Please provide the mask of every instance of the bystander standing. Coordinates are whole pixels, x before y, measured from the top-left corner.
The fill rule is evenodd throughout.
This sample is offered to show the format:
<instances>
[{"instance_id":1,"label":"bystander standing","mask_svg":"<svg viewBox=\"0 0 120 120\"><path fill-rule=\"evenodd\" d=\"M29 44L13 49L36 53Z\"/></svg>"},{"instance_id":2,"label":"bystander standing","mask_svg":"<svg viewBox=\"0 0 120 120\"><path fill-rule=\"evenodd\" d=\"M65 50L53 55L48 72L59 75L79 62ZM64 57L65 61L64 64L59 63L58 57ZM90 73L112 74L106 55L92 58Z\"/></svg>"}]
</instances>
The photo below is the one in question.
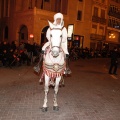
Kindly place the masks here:
<instances>
[{"instance_id":1,"label":"bystander standing","mask_svg":"<svg viewBox=\"0 0 120 120\"><path fill-rule=\"evenodd\" d=\"M115 47L113 51L111 53L111 64L109 70L109 74L112 74L117 75L117 71L118 63L118 51L116 47Z\"/></svg>"}]
</instances>

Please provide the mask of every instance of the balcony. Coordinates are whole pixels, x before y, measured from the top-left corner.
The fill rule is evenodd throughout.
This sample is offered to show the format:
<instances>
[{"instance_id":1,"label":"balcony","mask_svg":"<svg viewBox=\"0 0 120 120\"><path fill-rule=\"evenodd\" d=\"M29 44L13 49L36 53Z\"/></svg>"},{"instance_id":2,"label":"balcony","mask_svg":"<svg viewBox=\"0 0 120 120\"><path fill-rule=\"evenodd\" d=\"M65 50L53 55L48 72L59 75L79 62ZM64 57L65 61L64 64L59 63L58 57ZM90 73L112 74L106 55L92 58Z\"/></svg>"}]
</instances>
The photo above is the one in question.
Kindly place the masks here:
<instances>
[{"instance_id":1,"label":"balcony","mask_svg":"<svg viewBox=\"0 0 120 120\"><path fill-rule=\"evenodd\" d=\"M118 0L111 0L117 3L120 3L120 1Z\"/></svg>"},{"instance_id":2,"label":"balcony","mask_svg":"<svg viewBox=\"0 0 120 120\"><path fill-rule=\"evenodd\" d=\"M108 27L115 29L120 30L120 25L110 24L108 24Z\"/></svg>"},{"instance_id":3,"label":"balcony","mask_svg":"<svg viewBox=\"0 0 120 120\"><path fill-rule=\"evenodd\" d=\"M106 19L105 18L101 18L96 16L92 16L92 21L98 23L102 24L106 24Z\"/></svg>"},{"instance_id":4,"label":"balcony","mask_svg":"<svg viewBox=\"0 0 120 120\"><path fill-rule=\"evenodd\" d=\"M118 12L109 11L108 15L111 16L115 17L116 18L120 19L120 13Z\"/></svg>"},{"instance_id":5,"label":"balcony","mask_svg":"<svg viewBox=\"0 0 120 120\"><path fill-rule=\"evenodd\" d=\"M105 36L96 34L90 34L90 39L93 40L97 40L101 41L105 40Z\"/></svg>"}]
</instances>

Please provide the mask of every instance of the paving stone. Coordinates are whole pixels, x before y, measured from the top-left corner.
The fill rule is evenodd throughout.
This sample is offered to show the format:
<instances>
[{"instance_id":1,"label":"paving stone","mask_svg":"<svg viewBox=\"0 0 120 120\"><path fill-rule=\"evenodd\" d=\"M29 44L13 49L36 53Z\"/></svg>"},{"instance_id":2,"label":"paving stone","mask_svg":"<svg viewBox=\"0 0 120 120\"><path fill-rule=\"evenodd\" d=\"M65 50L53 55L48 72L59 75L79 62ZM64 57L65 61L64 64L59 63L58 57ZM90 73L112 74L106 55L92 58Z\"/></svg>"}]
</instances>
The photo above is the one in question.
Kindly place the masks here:
<instances>
[{"instance_id":1,"label":"paving stone","mask_svg":"<svg viewBox=\"0 0 120 120\"><path fill-rule=\"evenodd\" d=\"M12 68L12 69L0 67L0 120L120 120L120 113L119 115L120 109L120 67L118 68L118 72L117 79L109 75L107 71L109 67L107 61L109 62L111 60L108 58L96 58L92 59L82 59L75 61L70 61L70 65L72 72L72 76L64 77L65 81L65 87L59 88L58 99L58 103L60 108L59 111L53 111L53 97L54 89L50 88L48 96L48 111L42 113L41 108L43 104L44 96L44 86L39 84L39 76L35 75L33 71L33 66L24 66Z\"/></svg>"}]
</instances>

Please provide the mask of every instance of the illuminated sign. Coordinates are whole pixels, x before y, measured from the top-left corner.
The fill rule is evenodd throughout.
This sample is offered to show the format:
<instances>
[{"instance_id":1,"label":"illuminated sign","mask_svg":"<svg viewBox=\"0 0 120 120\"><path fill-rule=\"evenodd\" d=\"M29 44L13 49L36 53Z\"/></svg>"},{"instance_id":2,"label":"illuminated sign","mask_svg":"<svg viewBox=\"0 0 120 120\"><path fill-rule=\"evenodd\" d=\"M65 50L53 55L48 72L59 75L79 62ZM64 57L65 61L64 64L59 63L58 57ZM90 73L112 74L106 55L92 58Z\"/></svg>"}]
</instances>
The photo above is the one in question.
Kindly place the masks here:
<instances>
[{"instance_id":1,"label":"illuminated sign","mask_svg":"<svg viewBox=\"0 0 120 120\"><path fill-rule=\"evenodd\" d=\"M67 34L68 40L72 40L73 30L74 30L74 26L75 25L72 24L68 25L68 36Z\"/></svg>"},{"instance_id":2,"label":"illuminated sign","mask_svg":"<svg viewBox=\"0 0 120 120\"><path fill-rule=\"evenodd\" d=\"M80 40L80 35L74 35L74 40Z\"/></svg>"}]
</instances>

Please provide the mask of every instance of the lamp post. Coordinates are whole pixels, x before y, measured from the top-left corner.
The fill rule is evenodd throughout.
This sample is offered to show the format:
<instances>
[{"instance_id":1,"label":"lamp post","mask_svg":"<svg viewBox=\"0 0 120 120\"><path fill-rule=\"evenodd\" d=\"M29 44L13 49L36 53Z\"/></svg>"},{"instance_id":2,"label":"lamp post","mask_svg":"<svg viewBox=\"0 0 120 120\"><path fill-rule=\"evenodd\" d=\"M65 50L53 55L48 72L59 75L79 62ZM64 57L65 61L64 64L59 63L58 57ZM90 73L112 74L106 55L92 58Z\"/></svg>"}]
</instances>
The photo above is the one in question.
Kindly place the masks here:
<instances>
[{"instance_id":1,"label":"lamp post","mask_svg":"<svg viewBox=\"0 0 120 120\"><path fill-rule=\"evenodd\" d=\"M32 45L34 41L34 36L35 35L31 34L29 36L32 41ZM31 50L31 66L33 62L33 52Z\"/></svg>"}]
</instances>

